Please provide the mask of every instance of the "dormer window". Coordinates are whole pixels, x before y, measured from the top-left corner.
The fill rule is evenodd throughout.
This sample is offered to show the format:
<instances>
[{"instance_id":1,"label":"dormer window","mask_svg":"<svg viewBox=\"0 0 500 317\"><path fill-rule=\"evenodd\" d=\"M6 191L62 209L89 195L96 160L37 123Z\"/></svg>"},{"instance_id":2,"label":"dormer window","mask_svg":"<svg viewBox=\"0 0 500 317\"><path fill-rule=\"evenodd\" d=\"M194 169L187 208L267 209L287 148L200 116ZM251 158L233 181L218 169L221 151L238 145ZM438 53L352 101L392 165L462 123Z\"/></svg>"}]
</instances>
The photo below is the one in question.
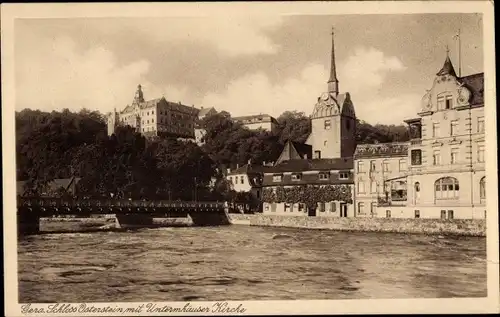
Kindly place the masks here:
<instances>
[{"instance_id":1,"label":"dormer window","mask_svg":"<svg viewBox=\"0 0 500 317\"><path fill-rule=\"evenodd\" d=\"M293 175L292 173L292 180L295 181L300 181L302 178L302 174L298 173L294 173Z\"/></svg>"},{"instance_id":2,"label":"dormer window","mask_svg":"<svg viewBox=\"0 0 500 317\"><path fill-rule=\"evenodd\" d=\"M273 176L273 182L281 182L282 180L282 175L280 174L276 174L274 175Z\"/></svg>"},{"instance_id":3,"label":"dormer window","mask_svg":"<svg viewBox=\"0 0 500 317\"><path fill-rule=\"evenodd\" d=\"M330 176L330 173L328 172L323 172L319 173L319 179L322 180L329 180Z\"/></svg>"},{"instance_id":4,"label":"dormer window","mask_svg":"<svg viewBox=\"0 0 500 317\"><path fill-rule=\"evenodd\" d=\"M339 175L339 179L342 180L347 180L349 177L349 172L340 172Z\"/></svg>"}]
</instances>

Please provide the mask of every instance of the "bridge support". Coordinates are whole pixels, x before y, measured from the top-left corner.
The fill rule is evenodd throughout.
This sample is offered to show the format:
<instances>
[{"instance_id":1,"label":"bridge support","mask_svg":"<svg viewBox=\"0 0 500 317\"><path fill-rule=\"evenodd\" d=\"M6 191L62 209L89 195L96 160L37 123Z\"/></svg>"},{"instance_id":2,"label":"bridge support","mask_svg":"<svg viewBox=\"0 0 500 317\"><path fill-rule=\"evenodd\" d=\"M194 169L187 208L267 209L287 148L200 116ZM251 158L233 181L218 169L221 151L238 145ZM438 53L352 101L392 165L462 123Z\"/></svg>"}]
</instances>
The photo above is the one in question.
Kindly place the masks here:
<instances>
[{"instance_id":1,"label":"bridge support","mask_svg":"<svg viewBox=\"0 0 500 317\"><path fill-rule=\"evenodd\" d=\"M116 213L116 227L120 229L131 229L148 228L157 227L153 223L153 215L149 214L137 213L130 213L124 214Z\"/></svg>"},{"instance_id":2,"label":"bridge support","mask_svg":"<svg viewBox=\"0 0 500 317\"><path fill-rule=\"evenodd\" d=\"M217 211L209 212L197 211L189 212L189 216L191 217L194 226L212 226L227 225L231 224L228 214L225 210L221 210Z\"/></svg>"},{"instance_id":3,"label":"bridge support","mask_svg":"<svg viewBox=\"0 0 500 317\"><path fill-rule=\"evenodd\" d=\"M32 211L19 211L17 217L18 237L25 237L23 236L38 234L40 231L40 216L36 213Z\"/></svg>"}]
</instances>

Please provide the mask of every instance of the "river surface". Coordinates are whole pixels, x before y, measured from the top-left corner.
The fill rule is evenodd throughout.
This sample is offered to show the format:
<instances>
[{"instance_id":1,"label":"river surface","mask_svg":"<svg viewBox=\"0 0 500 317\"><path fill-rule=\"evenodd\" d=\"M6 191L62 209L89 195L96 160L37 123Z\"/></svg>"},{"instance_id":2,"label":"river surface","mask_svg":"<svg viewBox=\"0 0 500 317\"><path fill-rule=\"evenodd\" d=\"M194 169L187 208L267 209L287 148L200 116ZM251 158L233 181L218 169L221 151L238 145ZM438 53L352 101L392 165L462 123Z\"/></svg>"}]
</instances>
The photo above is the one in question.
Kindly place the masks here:
<instances>
[{"instance_id":1,"label":"river surface","mask_svg":"<svg viewBox=\"0 0 500 317\"><path fill-rule=\"evenodd\" d=\"M486 238L441 238L429 236L380 233L358 233L233 225L219 228L172 228L146 229L133 232L112 232L45 234L30 237L20 242L18 250L19 278L19 302L92 302L228 300L360 299L365 298L409 298L486 297Z\"/></svg>"}]
</instances>

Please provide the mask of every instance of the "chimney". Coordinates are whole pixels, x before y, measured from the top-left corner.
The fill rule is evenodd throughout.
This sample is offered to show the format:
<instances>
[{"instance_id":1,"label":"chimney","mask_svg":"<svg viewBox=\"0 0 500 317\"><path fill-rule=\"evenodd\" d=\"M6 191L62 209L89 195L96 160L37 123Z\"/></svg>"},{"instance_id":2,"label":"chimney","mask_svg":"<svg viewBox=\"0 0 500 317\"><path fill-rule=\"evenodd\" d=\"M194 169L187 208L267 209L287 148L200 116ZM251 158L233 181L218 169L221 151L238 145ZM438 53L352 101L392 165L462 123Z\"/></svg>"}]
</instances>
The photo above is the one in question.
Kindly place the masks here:
<instances>
[{"instance_id":1,"label":"chimney","mask_svg":"<svg viewBox=\"0 0 500 317\"><path fill-rule=\"evenodd\" d=\"M231 170L230 168L227 168L227 172L228 174L232 171Z\"/></svg>"}]
</instances>

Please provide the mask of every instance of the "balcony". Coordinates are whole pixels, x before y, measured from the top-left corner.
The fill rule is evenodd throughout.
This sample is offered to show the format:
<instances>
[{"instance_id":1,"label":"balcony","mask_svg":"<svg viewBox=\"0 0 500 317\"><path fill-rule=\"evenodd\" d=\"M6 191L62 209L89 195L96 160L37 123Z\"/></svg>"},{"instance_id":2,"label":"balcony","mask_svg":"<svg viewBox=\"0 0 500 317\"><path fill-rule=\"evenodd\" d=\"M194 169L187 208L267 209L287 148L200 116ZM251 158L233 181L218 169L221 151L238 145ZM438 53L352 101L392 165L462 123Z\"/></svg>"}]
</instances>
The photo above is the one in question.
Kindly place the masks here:
<instances>
[{"instance_id":1,"label":"balcony","mask_svg":"<svg viewBox=\"0 0 500 317\"><path fill-rule=\"evenodd\" d=\"M421 145L422 144L422 140L419 138L414 138L416 139L411 139L410 142L411 145L413 146L417 145Z\"/></svg>"}]
</instances>

